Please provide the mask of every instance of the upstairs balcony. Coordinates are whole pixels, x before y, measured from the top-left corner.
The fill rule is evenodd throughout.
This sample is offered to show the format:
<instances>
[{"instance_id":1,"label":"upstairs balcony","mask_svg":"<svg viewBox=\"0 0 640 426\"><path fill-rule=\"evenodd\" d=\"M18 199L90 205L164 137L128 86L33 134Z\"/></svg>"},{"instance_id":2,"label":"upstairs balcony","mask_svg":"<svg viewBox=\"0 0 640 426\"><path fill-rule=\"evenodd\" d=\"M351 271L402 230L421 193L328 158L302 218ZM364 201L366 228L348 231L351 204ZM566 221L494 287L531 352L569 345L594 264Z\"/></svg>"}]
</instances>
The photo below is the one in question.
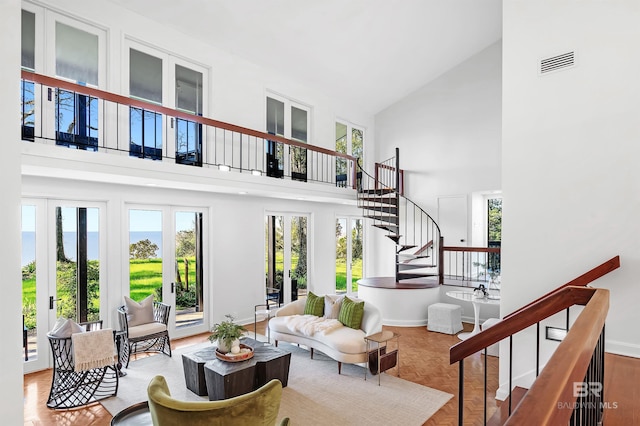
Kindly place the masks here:
<instances>
[{"instance_id":1,"label":"upstairs balcony","mask_svg":"<svg viewBox=\"0 0 640 426\"><path fill-rule=\"evenodd\" d=\"M120 95L23 70L21 85L21 122L23 146L23 175L65 178L232 193L250 191L256 195L324 201L355 202L355 191L358 179L356 157L309 144L302 141L226 123L178 109L173 109L151 102Z\"/></svg>"}]
</instances>

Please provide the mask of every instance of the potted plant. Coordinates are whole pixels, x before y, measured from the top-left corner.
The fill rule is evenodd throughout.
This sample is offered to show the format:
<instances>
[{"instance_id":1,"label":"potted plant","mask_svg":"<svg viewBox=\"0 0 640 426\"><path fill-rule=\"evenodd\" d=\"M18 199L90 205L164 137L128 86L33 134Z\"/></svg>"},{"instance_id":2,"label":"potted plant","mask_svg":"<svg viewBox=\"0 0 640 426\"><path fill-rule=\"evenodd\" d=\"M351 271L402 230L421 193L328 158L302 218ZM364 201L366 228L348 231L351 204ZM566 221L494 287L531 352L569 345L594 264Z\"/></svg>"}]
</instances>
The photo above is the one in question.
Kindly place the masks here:
<instances>
[{"instance_id":1,"label":"potted plant","mask_svg":"<svg viewBox=\"0 0 640 426\"><path fill-rule=\"evenodd\" d=\"M209 339L212 343L217 342L218 349L222 352L226 353L231 352L231 349L235 346L239 347L239 343L238 339L242 336L246 329L241 325L234 323L234 317L229 314L224 316L228 319L216 324L212 327Z\"/></svg>"}]
</instances>

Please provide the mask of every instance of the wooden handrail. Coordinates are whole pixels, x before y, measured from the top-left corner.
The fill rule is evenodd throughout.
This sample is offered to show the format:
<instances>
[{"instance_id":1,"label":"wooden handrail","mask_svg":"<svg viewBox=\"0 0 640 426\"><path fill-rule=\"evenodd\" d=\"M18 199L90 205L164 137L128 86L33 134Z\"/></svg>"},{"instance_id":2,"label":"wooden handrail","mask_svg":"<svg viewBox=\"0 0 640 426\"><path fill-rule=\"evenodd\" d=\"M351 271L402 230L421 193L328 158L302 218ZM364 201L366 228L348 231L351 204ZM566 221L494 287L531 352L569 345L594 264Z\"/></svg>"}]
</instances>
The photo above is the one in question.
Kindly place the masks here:
<instances>
[{"instance_id":1,"label":"wooden handrail","mask_svg":"<svg viewBox=\"0 0 640 426\"><path fill-rule=\"evenodd\" d=\"M553 425L568 424L573 412L574 405L577 399L574 393L574 383L583 382L593 353L604 326L609 306L609 291L605 289L596 289L581 287L570 287L579 290L583 297L589 295L586 305L574 323L569 332L560 344L547 363L545 367L525 396L504 425Z\"/></svg>"},{"instance_id":2,"label":"wooden handrail","mask_svg":"<svg viewBox=\"0 0 640 426\"><path fill-rule=\"evenodd\" d=\"M455 363L507 337L517 333L573 305L585 305L590 299L596 289L585 287L572 286L559 289L547 296L529 305L514 316L505 319L489 328L458 343L450 348L450 364Z\"/></svg>"},{"instance_id":3,"label":"wooden handrail","mask_svg":"<svg viewBox=\"0 0 640 426\"><path fill-rule=\"evenodd\" d=\"M396 167L389 165L385 163L380 163L376 162L374 165L374 175L377 183L379 180L379 169L387 169L391 171L395 171ZM404 169L399 169L399 194L404 196ZM382 184L385 186L387 184Z\"/></svg>"},{"instance_id":4,"label":"wooden handrail","mask_svg":"<svg viewBox=\"0 0 640 426\"><path fill-rule=\"evenodd\" d=\"M208 126L244 134L258 138L277 142L306 149L327 155L344 158L353 162L353 181L355 186L357 172L356 157L324 148L247 128L169 108L153 103L127 97L102 90L80 85L67 81L25 70L21 70L22 79L48 86L67 90L123 105L140 108L173 117L180 118Z\"/></svg>"},{"instance_id":5,"label":"wooden handrail","mask_svg":"<svg viewBox=\"0 0 640 426\"><path fill-rule=\"evenodd\" d=\"M569 286L585 286L599 278L620 267L620 257L618 255L590 270L576 278L536 299L530 303L505 316L504 320L515 315L531 305L541 300L560 289Z\"/></svg>"},{"instance_id":6,"label":"wooden handrail","mask_svg":"<svg viewBox=\"0 0 640 426\"><path fill-rule=\"evenodd\" d=\"M501 253L501 247L467 247L447 246L443 247L444 251L449 251L472 252L476 252L497 253Z\"/></svg>"}]
</instances>

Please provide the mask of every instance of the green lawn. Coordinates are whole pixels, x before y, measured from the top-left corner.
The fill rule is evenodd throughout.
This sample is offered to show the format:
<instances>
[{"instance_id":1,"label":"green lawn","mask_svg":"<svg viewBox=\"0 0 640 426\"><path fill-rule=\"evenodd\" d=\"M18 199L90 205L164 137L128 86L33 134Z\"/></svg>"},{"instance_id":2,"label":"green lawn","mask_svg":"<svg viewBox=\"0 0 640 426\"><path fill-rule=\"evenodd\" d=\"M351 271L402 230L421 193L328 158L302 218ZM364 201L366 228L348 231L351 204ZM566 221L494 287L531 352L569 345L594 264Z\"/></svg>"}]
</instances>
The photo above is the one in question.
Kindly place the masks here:
<instances>
[{"instance_id":1,"label":"green lawn","mask_svg":"<svg viewBox=\"0 0 640 426\"><path fill-rule=\"evenodd\" d=\"M162 258L140 260L130 259L130 297L139 302L150 294L154 294L155 290L162 286ZM35 323L36 281L34 277L22 280L22 288L23 310L25 317L25 323L28 328L35 328ZM196 282L195 273L195 258L189 258L189 280L190 288ZM184 283L184 263L181 258L178 262L178 267ZM64 294L58 293L57 298L64 298Z\"/></svg>"},{"instance_id":2,"label":"green lawn","mask_svg":"<svg viewBox=\"0 0 640 426\"><path fill-rule=\"evenodd\" d=\"M336 259L336 291L346 291L346 260ZM357 292L357 280L362 279L362 259L358 259L353 262L352 271L352 290Z\"/></svg>"},{"instance_id":3,"label":"green lawn","mask_svg":"<svg viewBox=\"0 0 640 426\"><path fill-rule=\"evenodd\" d=\"M141 260L130 259L130 297L138 302L150 294L154 294L155 290L162 286L162 259L157 258ZM35 327L35 315L36 287L35 278L31 277L22 281L23 301L23 310L25 314L25 323L30 328ZM336 264L336 291L346 291L346 262L337 259ZM361 279L362 259L357 259L353 265L352 290L357 290L357 280ZM195 258L189 258L189 278L190 290L195 282ZM178 267L184 283L184 264L182 258L178 262ZM282 258L280 253L276 260L279 266L282 267ZM292 269L297 263L297 258L292 260Z\"/></svg>"},{"instance_id":4,"label":"green lawn","mask_svg":"<svg viewBox=\"0 0 640 426\"><path fill-rule=\"evenodd\" d=\"M138 302L151 294L154 294L156 288L162 288L162 259L157 258L153 259L130 259L130 297Z\"/></svg>"}]
</instances>

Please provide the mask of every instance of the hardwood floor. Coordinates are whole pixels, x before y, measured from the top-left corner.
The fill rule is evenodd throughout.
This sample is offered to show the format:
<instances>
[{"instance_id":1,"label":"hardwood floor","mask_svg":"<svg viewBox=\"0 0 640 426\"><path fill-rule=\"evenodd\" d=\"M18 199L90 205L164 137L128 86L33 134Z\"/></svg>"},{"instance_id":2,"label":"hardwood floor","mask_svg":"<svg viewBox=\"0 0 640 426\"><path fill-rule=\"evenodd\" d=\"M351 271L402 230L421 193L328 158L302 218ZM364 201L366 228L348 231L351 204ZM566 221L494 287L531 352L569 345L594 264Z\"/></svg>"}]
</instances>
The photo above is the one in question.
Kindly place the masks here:
<instances>
[{"instance_id":1,"label":"hardwood floor","mask_svg":"<svg viewBox=\"0 0 640 426\"><path fill-rule=\"evenodd\" d=\"M428 332L425 327L384 327L400 334L400 376L404 379L453 394L453 398L432 417L424 425L457 425L458 420L458 365L449 365L449 347L459 341L457 337L438 333ZM111 415L99 404L73 410L61 411L48 409L46 405L51 379L51 369L24 376L24 425L44 426L59 425L105 426L110 424ZM638 387L640 376L640 359L607 354L605 386L607 401L615 402L616 408L605 409L605 424L620 425L640 424L640 406L636 403L640 398ZM483 425L484 357L479 352L465 361L465 405L464 412L465 424ZM500 402L494 398L498 383L498 358L489 356L487 367L487 420L498 409ZM202 334L197 336L171 341L174 349L206 341L208 334ZM264 333L266 322L258 323L258 332ZM471 324L465 324L465 331L471 331ZM126 376L120 384L126 387ZM387 372L396 375L395 368ZM253 326L246 326L253 332Z\"/></svg>"}]
</instances>

